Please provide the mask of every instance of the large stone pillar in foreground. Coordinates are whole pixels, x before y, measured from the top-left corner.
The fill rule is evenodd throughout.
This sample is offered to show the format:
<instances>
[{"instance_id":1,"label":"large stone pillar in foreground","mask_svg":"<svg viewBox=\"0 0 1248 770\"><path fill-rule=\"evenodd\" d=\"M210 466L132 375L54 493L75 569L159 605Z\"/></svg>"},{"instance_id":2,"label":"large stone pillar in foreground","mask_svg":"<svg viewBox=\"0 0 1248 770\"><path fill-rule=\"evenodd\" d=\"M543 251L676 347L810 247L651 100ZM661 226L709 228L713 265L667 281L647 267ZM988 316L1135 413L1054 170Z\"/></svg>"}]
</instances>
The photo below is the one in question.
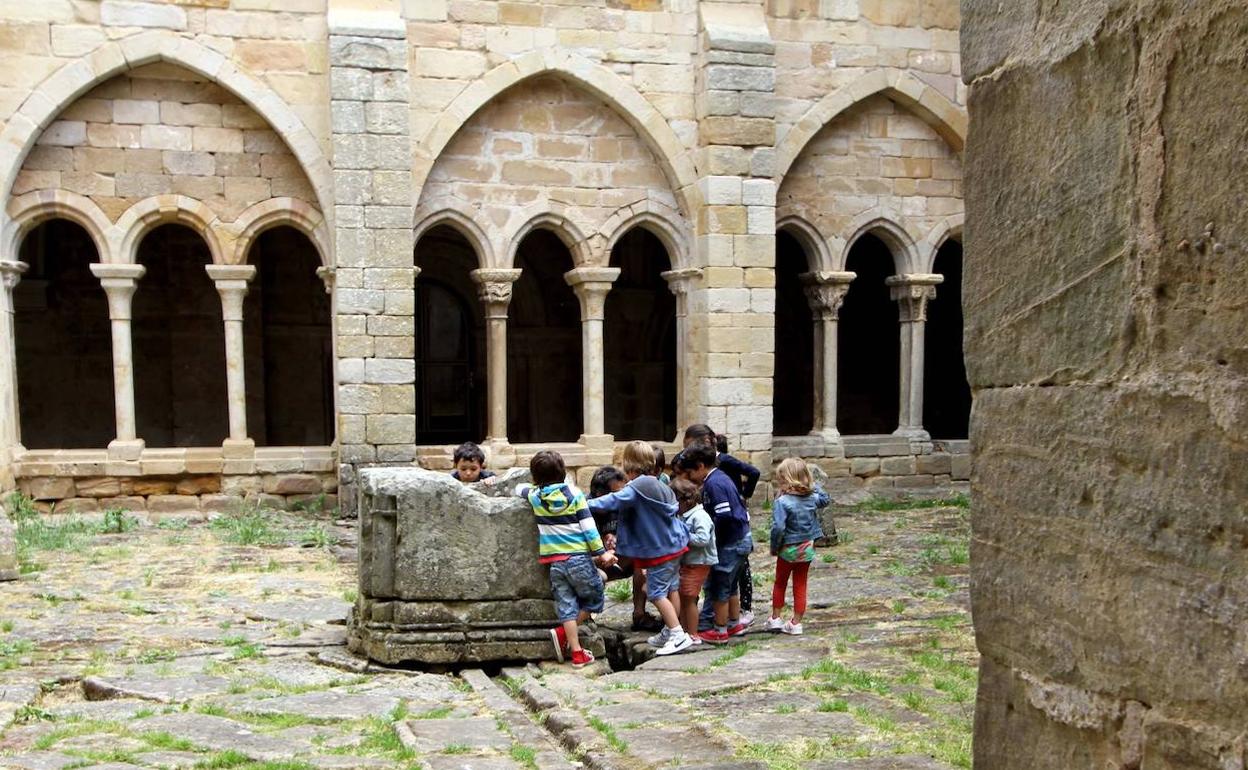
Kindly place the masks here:
<instances>
[{"instance_id":1,"label":"large stone pillar in foreground","mask_svg":"<svg viewBox=\"0 0 1248 770\"><path fill-rule=\"evenodd\" d=\"M972 84L967 165L965 301L968 372L975 396L972 424L972 602L982 661L974 748L977 768L1194 770L1244 768L1248 732L1248 224L1244 192L1248 171L1245 128L1248 123L1248 8L1241 1L1038 4L963 0L963 73Z\"/></svg>"}]
</instances>

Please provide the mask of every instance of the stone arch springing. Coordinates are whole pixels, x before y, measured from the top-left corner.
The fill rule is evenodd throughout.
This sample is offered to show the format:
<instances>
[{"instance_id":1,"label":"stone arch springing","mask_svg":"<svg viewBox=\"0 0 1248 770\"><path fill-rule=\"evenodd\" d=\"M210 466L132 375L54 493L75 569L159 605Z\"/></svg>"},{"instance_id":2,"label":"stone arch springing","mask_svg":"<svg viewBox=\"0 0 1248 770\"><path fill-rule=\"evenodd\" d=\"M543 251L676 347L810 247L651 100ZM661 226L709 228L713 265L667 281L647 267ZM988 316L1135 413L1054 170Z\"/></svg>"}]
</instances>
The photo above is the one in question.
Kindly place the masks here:
<instances>
[{"instance_id":1,"label":"stone arch springing","mask_svg":"<svg viewBox=\"0 0 1248 770\"><path fill-rule=\"evenodd\" d=\"M420 220L415 244L414 263L419 270L415 287L415 387L416 439L418 444L456 444L468 441L481 442L486 432L488 385L485 319L472 271L487 264L487 244L474 222L459 211L441 209Z\"/></svg>"},{"instance_id":2,"label":"stone arch springing","mask_svg":"<svg viewBox=\"0 0 1248 770\"><path fill-rule=\"evenodd\" d=\"M16 221L24 228L18 254L29 270L13 290L15 353L21 443L28 449L105 448L115 436L113 374L110 319L107 297L89 266L102 260L96 240L78 220L41 212Z\"/></svg>"},{"instance_id":3,"label":"stone arch springing","mask_svg":"<svg viewBox=\"0 0 1248 770\"><path fill-rule=\"evenodd\" d=\"M188 38L167 31L150 31L117 41L108 41L88 55L66 65L43 81L9 119L0 135L0 193L6 200L11 193L18 171L43 130L69 105L93 87L117 75L150 63L165 62L183 67L217 83L243 100L272 126L297 158L314 190L321 211L332 212L332 171L317 140L292 109L267 86L229 61L222 55Z\"/></svg>"},{"instance_id":4,"label":"stone arch springing","mask_svg":"<svg viewBox=\"0 0 1248 770\"><path fill-rule=\"evenodd\" d=\"M221 302L213 282L204 268L215 260L204 234L172 216L153 220L139 232L132 260L146 269L134 292L132 329L136 416L139 437L150 447L220 446L228 434L225 346Z\"/></svg>"},{"instance_id":5,"label":"stone arch springing","mask_svg":"<svg viewBox=\"0 0 1248 770\"><path fill-rule=\"evenodd\" d=\"M414 242L418 242L429 230L440 227L449 227L458 232L467 242L475 256L476 262L475 267L482 268L497 267L496 250L484 231L474 218L476 213L468 202L458 198L440 198L428 202L417 208L414 214Z\"/></svg>"},{"instance_id":6,"label":"stone arch springing","mask_svg":"<svg viewBox=\"0 0 1248 770\"><path fill-rule=\"evenodd\" d=\"M248 435L259 446L328 446L334 439L333 365L330 300L317 270L322 266L322 254L308 232L309 223L294 215L284 220L274 214L261 228L259 219L253 220L259 231L248 238L244 261L257 269L243 304L244 364L246 382Z\"/></svg>"},{"instance_id":7,"label":"stone arch springing","mask_svg":"<svg viewBox=\"0 0 1248 770\"><path fill-rule=\"evenodd\" d=\"M873 227L856 235L848 244L843 269L855 273L841 307L838 325L838 383L837 428L844 435L870 435L891 433L898 427L900 412L900 345L898 312L885 280L896 273L900 259L889 244L887 228Z\"/></svg>"},{"instance_id":8,"label":"stone arch springing","mask_svg":"<svg viewBox=\"0 0 1248 770\"><path fill-rule=\"evenodd\" d=\"M596 256L583 232L568 215L564 206L557 203L547 203L533 206L537 213L525 212L517 217L522 223L506 238L509 244L508 257L504 264L505 268L519 267L516 262L521 245L530 234L540 231L549 233L558 238L573 260L573 266L593 264Z\"/></svg>"},{"instance_id":9,"label":"stone arch springing","mask_svg":"<svg viewBox=\"0 0 1248 770\"><path fill-rule=\"evenodd\" d=\"M28 233L42 223L51 219L66 219L82 227L94 243L100 264L112 262L110 250L112 224L107 217L90 198L64 190L41 190L28 193L10 201L7 208L9 216L8 230L5 236L4 253L18 254L21 244Z\"/></svg>"},{"instance_id":10,"label":"stone arch springing","mask_svg":"<svg viewBox=\"0 0 1248 770\"><path fill-rule=\"evenodd\" d=\"M659 240L667 252L672 269L678 270L690 267L689 226L676 210L667 207L657 201L648 199L620 208L609 217L600 228L598 237L604 241L603 253L610 255L617 242L636 227L641 227L647 230Z\"/></svg>"},{"instance_id":11,"label":"stone arch springing","mask_svg":"<svg viewBox=\"0 0 1248 770\"><path fill-rule=\"evenodd\" d=\"M677 432L677 301L663 275L673 268L673 259L664 240L655 233L657 226L639 221L628 231L611 240L609 265L621 271L606 297L604 329L604 388L606 431L620 440L668 440Z\"/></svg>"},{"instance_id":12,"label":"stone arch springing","mask_svg":"<svg viewBox=\"0 0 1248 770\"><path fill-rule=\"evenodd\" d=\"M423 189L428 173L454 135L484 106L509 89L527 80L545 75L553 76L585 90L610 107L629 124L655 155L679 204L682 213L688 220L697 209L697 173L685 147L661 113L641 94L618 75L599 64L569 51L553 49L531 52L502 63L464 89L450 104L417 145L418 162L414 180L415 189Z\"/></svg>"},{"instance_id":13,"label":"stone arch springing","mask_svg":"<svg viewBox=\"0 0 1248 770\"><path fill-rule=\"evenodd\" d=\"M508 321L508 422L507 435L513 443L577 441L583 428L581 317L579 302L564 276L575 265L568 244L569 233L562 236L548 224L540 221L517 242L511 265L522 271L514 286Z\"/></svg>"},{"instance_id":14,"label":"stone arch springing","mask_svg":"<svg viewBox=\"0 0 1248 770\"><path fill-rule=\"evenodd\" d=\"M929 302L927 309L924 390L924 427L934 439L968 439L972 396L966 372L963 347L964 307L962 300L962 246L959 233L944 238L933 258L932 272L944 276L944 281L937 287L935 298Z\"/></svg>"},{"instance_id":15,"label":"stone arch springing","mask_svg":"<svg viewBox=\"0 0 1248 770\"><path fill-rule=\"evenodd\" d=\"M196 232L203 241L211 260L211 264L227 264L227 248L223 245L222 227L215 214L203 203L190 197L178 195L160 195L139 201L126 210L118 219L113 229L114 250L118 263L131 264L139 263L137 255L142 242L151 231L163 225L172 224L182 225Z\"/></svg>"}]
</instances>

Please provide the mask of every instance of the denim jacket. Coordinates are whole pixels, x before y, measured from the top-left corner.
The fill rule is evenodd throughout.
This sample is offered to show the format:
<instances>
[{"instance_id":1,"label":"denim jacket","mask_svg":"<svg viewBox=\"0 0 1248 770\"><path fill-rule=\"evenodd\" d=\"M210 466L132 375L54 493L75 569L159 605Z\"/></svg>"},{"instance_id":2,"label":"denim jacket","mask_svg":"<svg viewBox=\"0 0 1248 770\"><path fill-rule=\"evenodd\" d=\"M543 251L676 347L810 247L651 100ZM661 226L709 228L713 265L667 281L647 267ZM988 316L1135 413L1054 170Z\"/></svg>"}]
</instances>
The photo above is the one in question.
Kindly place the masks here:
<instances>
[{"instance_id":1,"label":"denim jacket","mask_svg":"<svg viewBox=\"0 0 1248 770\"><path fill-rule=\"evenodd\" d=\"M817 485L810 494L803 496L788 494L783 495L776 500L773 506L770 539L770 548L774 553L784 546L822 538L824 534L819 521L817 511L830 503L830 497Z\"/></svg>"}]
</instances>

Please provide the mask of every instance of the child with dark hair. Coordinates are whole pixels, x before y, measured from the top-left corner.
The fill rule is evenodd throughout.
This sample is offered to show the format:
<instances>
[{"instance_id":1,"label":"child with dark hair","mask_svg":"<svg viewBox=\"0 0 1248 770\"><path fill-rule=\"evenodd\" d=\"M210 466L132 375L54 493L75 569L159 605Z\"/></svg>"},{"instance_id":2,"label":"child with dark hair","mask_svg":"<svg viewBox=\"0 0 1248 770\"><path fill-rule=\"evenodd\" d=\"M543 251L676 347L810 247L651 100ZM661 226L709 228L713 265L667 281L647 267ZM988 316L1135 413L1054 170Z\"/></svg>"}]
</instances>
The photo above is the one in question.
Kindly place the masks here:
<instances>
[{"instance_id":1,"label":"child with dark hair","mask_svg":"<svg viewBox=\"0 0 1248 770\"><path fill-rule=\"evenodd\" d=\"M740 622L740 596L738 587L743 566L753 549L748 515L738 490L730 478L717 467L717 453L712 443L693 443L685 450L683 464L689 468L689 480L702 484L703 506L710 515L714 525L718 563L712 567L706 591L708 603L712 605L714 627L700 635L704 642L718 644L745 633L747 625Z\"/></svg>"},{"instance_id":2,"label":"child with dark hair","mask_svg":"<svg viewBox=\"0 0 1248 770\"><path fill-rule=\"evenodd\" d=\"M679 589L680 604L679 611L682 626L691 637L696 645L702 643L698 633L698 600L711 568L718 561L712 520L701 505L701 493L697 485L688 479L674 479L671 486L679 507L678 512L689 530L689 550L682 559Z\"/></svg>"},{"instance_id":3,"label":"child with dark hair","mask_svg":"<svg viewBox=\"0 0 1248 770\"><path fill-rule=\"evenodd\" d=\"M751 464L741 460L728 453L728 440L724 434L715 434L718 466L735 484L748 510L748 504L754 493L761 475L759 469ZM748 626L753 622L752 604L753 592L752 572L747 558L744 566L738 587L742 611L741 622Z\"/></svg>"},{"instance_id":4,"label":"child with dark hair","mask_svg":"<svg viewBox=\"0 0 1248 770\"><path fill-rule=\"evenodd\" d=\"M651 474L658 478L663 484L671 484L671 478L666 471L667 467L666 455L664 449L656 443L651 445L654 451L656 458L654 472Z\"/></svg>"},{"instance_id":5,"label":"child with dark hair","mask_svg":"<svg viewBox=\"0 0 1248 770\"><path fill-rule=\"evenodd\" d=\"M494 483L488 480L497 478L493 471L485 470L486 458L482 448L473 442L465 442L455 449L453 455L454 469L451 474L452 478L465 483L473 483L479 481Z\"/></svg>"},{"instance_id":6,"label":"child with dark hair","mask_svg":"<svg viewBox=\"0 0 1248 770\"><path fill-rule=\"evenodd\" d=\"M593 662L594 655L580 646L578 625L587 621L604 607L604 584L594 564L609 566L615 557L607 553L582 492L566 481L566 467L561 456L554 451L541 451L532 458L530 467L533 483L519 486L517 493L531 505L538 529L539 562L549 566L551 589L560 625L550 631L557 659L562 663L569 654L573 667L579 668Z\"/></svg>"}]
</instances>

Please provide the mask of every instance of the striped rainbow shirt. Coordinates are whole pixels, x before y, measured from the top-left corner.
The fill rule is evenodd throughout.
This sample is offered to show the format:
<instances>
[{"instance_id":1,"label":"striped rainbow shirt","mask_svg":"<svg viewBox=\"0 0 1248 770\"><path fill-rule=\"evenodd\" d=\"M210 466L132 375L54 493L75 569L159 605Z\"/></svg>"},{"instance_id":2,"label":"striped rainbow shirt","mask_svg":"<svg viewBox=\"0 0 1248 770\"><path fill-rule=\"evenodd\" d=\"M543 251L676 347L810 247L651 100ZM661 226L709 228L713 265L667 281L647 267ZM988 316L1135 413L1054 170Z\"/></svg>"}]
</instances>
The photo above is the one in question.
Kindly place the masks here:
<instances>
[{"instance_id":1,"label":"striped rainbow shirt","mask_svg":"<svg viewBox=\"0 0 1248 770\"><path fill-rule=\"evenodd\" d=\"M581 554L597 556L606 551L586 502L585 495L578 489L563 482L539 488L532 485L523 485L516 490L519 495L526 498L532 508L539 531L539 563L548 563L565 560L571 556Z\"/></svg>"}]
</instances>

